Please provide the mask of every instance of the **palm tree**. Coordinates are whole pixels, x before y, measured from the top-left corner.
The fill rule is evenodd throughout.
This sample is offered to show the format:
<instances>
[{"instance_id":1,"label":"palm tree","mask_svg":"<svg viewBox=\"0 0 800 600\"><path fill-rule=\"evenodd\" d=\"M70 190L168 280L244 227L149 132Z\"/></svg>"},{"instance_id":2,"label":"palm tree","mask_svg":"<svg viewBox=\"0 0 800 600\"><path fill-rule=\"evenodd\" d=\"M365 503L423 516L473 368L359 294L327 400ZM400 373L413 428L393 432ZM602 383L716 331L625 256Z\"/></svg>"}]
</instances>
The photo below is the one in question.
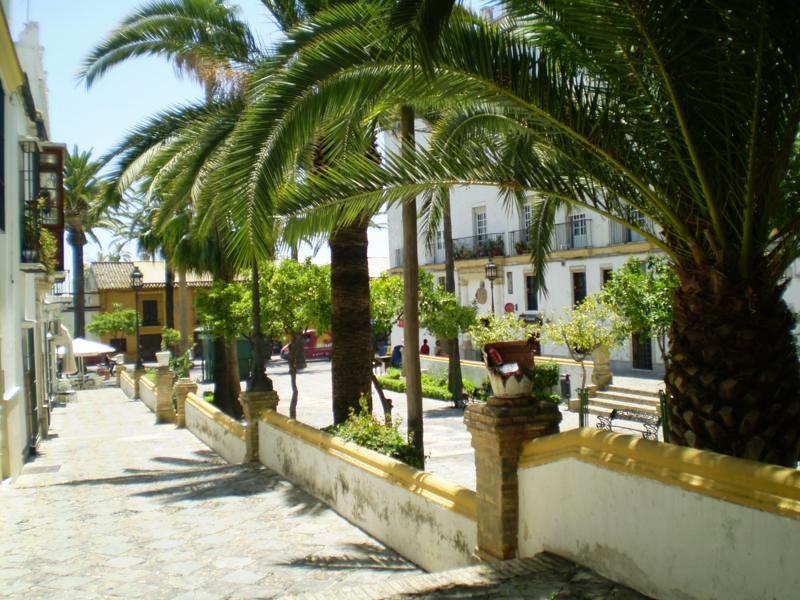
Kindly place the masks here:
<instances>
[{"instance_id":1,"label":"palm tree","mask_svg":"<svg viewBox=\"0 0 800 600\"><path fill-rule=\"evenodd\" d=\"M85 337L85 321L84 266L83 249L89 238L99 244L94 232L95 228L116 229L120 223L106 212L109 203L114 201L113 196L105 196L104 191L105 183L99 174L103 165L102 161L92 160L91 151L80 151L76 145L66 158L64 166L64 209L67 226L67 241L72 246L73 264L73 298L75 319L73 336L78 337Z\"/></svg>"},{"instance_id":2,"label":"palm tree","mask_svg":"<svg viewBox=\"0 0 800 600\"><path fill-rule=\"evenodd\" d=\"M799 399L800 369L791 334L793 319L782 297L784 271L800 253L799 194L783 185L800 121L800 41L794 33L800 21L800 5L762 2L743 3L723 8L705 3L646 1L631 3L504 1L508 18L497 24L478 24L455 18L440 32L431 76L408 64L372 64L369 70L341 62L348 49L341 47L300 68L319 70L325 66L342 84L337 90L318 80L316 103L326 104L328 120L344 113L335 96L354 104L354 93L369 92L372 106L382 94L399 98L421 90L456 107L437 126L432 143L440 162L426 162L424 151L411 160L390 160L383 170L355 157L331 168L325 180L311 176L289 199L297 207L314 201L324 213L324 204L348 202L351 211L362 210L386 198L457 183L499 185L512 194L535 194L538 198L533 231L540 250L532 256L541 284L555 207L561 202L586 207L641 234L673 260L681 282L675 294L667 381L670 424L676 443L794 467L800 451Z\"/></svg>"}]
</instances>

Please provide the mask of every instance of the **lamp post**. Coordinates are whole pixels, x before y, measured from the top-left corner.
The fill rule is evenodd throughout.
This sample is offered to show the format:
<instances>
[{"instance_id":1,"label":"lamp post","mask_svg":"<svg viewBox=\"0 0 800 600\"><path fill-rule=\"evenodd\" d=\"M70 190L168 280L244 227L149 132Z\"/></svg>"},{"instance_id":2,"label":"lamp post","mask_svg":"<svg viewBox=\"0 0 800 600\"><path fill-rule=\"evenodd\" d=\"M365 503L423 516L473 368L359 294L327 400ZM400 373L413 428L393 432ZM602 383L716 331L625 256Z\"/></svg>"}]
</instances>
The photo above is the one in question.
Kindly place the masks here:
<instances>
[{"instance_id":1,"label":"lamp post","mask_svg":"<svg viewBox=\"0 0 800 600\"><path fill-rule=\"evenodd\" d=\"M490 282L491 304L491 310L493 315L495 312L494 300L493 291L493 283L497 276L497 266L491 257L485 266L485 276Z\"/></svg>"},{"instance_id":2,"label":"lamp post","mask_svg":"<svg viewBox=\"0 0 800 600\"><path fill-rule=\"evenodd\" d=\"M140 338L140 330L138 309L139 303L139 292L143 286L143 275L138 266L134 266L130 276L131 286L135 293L136 334L136 370L142 370L144 367L141 355Z\"/></svg>"}]
</instances>

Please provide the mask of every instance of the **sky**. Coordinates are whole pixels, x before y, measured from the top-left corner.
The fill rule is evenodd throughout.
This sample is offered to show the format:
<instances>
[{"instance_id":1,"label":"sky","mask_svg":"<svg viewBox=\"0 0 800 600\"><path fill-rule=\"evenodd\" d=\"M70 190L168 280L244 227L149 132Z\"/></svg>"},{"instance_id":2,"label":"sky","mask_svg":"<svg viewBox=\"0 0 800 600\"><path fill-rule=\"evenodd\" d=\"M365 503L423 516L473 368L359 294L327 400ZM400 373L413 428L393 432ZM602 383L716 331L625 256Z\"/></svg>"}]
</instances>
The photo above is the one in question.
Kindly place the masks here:
<instances>
[{"instance_id":1,"label":"sky","mask_svg":"<svg viewBox=\"0 0 800 600\"><path fill-rule=\"evenodd\" d=\"M202 97L200 86L186 79L181 79L165 60L157 58L137 58L111 70L88 90L75 76L85 56L124 18L142 4L143 0L12 0L10 22L12 34L17 38L27 20L38 22L47 78L51 141L65 143L71 151L76 144L80 149L93 149L93 156L99 157L114 146L129 130L149 116L173 106L194 101ZM259 0L232 0L260 40L267 45L276 39L277 31ZM385 229L372 229L370 233L369 256L388 256L388 238ZM92 244L85 249L85 261L95 259L100 248ZM329 262L329 253L326 247L316 257L317 262ZM100 234L106 253L112 236ZM70 252L67 247L66 264L71 264Z\"/></svg>"}]
</instances>

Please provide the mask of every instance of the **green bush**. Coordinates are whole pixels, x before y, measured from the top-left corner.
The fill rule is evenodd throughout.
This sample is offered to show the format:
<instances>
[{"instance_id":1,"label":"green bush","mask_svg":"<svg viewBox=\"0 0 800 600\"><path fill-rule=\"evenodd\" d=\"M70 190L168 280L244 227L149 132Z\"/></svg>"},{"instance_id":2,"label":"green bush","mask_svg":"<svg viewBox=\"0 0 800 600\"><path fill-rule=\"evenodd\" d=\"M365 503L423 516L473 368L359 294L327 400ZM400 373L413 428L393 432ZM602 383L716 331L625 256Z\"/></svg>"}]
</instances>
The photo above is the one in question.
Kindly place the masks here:
<instances>
[{"instance_id":1,"label":"green bush","mask_svg":"<svg viewBox=\"0 0 800 600\"><path fill-rule=\"evenodd\" d=\"M535 363L532 394L536 399L551 399L555 398L557 403L560 395L552 393L551 389L559 384L559 368L558 364L552 361L543 361Z\"/></svg>"},{"instance_id":2,"label":"green bush","mask_svg":"<svg viewBox=\"0 0 800 600\"><path fill-rule=\"evenodd\" d=\"M362 397L359 403L361 408L360 412L351 411L350 415L344 423L326 428L329 433L346 440L404 462L416 468L422 468L422 464L417 458L412 445L407 442L399 431L399 419L395 418L392 425L387 425L380 422L369 412L366 398Z\"/></svg>"},{"instance_id":3,"label":"green bush","mask_svg":"<svg viewBox=\"0 0 800 600\"><path fill-rule=\"evenodd\" d=\"M452 395L448 386L448 378L446 374L438 375L432 375L425 373L421 375L422 392L423 396L427 398L442 400L447 401L452 401ZM396 369L388 369L386 375L376 377L382 388L388 390L403 393L407 390L405 380L400 378L400 371ZM473 383L467 380L462 380L463 391L467 394L472 395L475 393L476 387Z\"/></svg>"}]
</instances>

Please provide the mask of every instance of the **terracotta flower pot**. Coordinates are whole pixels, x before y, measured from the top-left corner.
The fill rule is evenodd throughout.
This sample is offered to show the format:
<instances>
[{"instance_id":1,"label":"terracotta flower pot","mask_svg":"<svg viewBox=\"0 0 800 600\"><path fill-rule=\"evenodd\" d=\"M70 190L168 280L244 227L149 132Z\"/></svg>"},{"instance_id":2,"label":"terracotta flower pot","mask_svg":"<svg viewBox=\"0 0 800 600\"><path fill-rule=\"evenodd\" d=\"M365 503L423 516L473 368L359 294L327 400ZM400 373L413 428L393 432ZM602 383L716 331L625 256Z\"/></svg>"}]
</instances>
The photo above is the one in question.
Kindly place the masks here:
<instances>
[{"instance_id":1,"label":"terracotta flower pot","mask_svg":"<svg viewBox=\"0 0 800 600\"><path fill-rule=\"evenodd\" d=\"M510 341L486 344L483 350L484 361L487 368L490 384L496 397L510 397L531 396L533 384L534 356L528 343L524 341ZM517 364L517 369L509 373L504 373L503 364L507 370L512 364Z\"/></svg>"}]
</instances>

